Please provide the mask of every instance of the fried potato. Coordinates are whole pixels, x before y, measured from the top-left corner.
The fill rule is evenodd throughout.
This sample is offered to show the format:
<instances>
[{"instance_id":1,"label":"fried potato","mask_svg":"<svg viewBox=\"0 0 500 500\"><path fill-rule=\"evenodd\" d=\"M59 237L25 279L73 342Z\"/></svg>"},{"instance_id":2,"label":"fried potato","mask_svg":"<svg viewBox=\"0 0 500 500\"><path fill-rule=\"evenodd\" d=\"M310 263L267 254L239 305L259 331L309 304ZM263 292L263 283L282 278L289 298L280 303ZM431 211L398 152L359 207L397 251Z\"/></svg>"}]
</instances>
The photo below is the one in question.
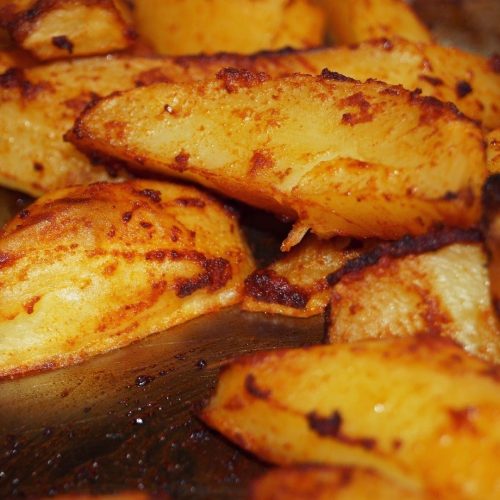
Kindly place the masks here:
<instances>
[{"instance_id":1,"label":"fried potato","mask_svg":"<svg viewBox=\"0 0 500 500\"><path fill-rule=\"evenodd\" d=\"M225 66L266 72L274 77L297 72L318 73L326 66L361 79L372 76L390 83L400 83L410 89L420 86L424 94L455 102L463 112L489 126L500 123L494 108L499 99L500 79L485 59L438 46L417 45L400 40L394 40L389 51L385 42L365 43L356 48L322 49L298 52L288 51L245 56L230 54L211 56L149 59L136 57L118 58L92 58L68 62L58 62L27 70L23 74L10 72L0 78L0 184L37 196L68 185L111 179L102 165L94 165L70 145L62 141L62 134L69 129L81 109L96 96L161 81L184 82L211 78ZM473 89L472 93L459 100L454 90L460 81L467 81ZM12 66L13 60L9 55L4 66ZM16 59L14 65L23 67L28 65ZM437 86L429 82L444 82ZM0 68L2 64L2 53L0 53Z\"/></svg>"},{"instance_id":2,"label":"fried potato","mask_svg":"<svg viewBox=\"0 0 500 500\"><path fill-rule=\"evenodd\" d=\"M486 245L488 250L489 260L489 274L493 307L499 321L500 321L500 172L489 177L483 189L484 223L486 238Z\"/></svg>"},{"instance_id":3,"label":"fried potato","mask_svg":"<svg viewBox=\"0 0 500 500\"><path fill-rule=\"evenodd\" d=\"M245 281L245 295L241 309L249 311L273 313L296 317L308 317L322 313L330 298L330 291L326 280L326 276L342 267L351 259L359 255L363 246L369 246L370 242L363 245L345 238L330 240L321 240L309 234L295 247L281 258L266 268L254 271Z\"/></svg>"},{"instance_id":4,"label":"fried potato","mask_svg":"<svg viewBox=\"0 0 500 500\"><path fill-rule=\"evenodd\" d=\"M483 137L479 128L461 115L450 105L375 81L361 83L328 71L317 77L297 75L269 81L266 74L228 69L218 74L218 81L184 84L157 84L108 97L86 108L67 137L82 150L116 157L131 163L139 171L155 172L190 179L255 206L297 219L295 231L300 235L285 243L284 249L297 243L309 228L322 239L337 236L397 238L409 233L420 234L437 224L469 227L479 219L480 191L486 171Z\"/></svg>"},{"instance_id":5,"label":"fried potato","mask_svg":"<svg viewBox=\"0 0 500 500\"><path fill-rule=\"evenodd\" d=\"M22 374L33 370L64 366L127 344L151 334L240 301L242 297L243 280L253 268L249 252L240 234L235 218L211 197L194 188L172 184L144 180L125 183L101 183L65 189L45 196L20 213L0 234L0 377Z\"/></svg>"},{"instance_id":6,"label":"fried potato","mask_svg":"<svg viewBox=\"0 0 500 500\"><path fill-rule=\"evenodd\" d=\"M0 74L13 67L22 68L26 68L34 65L35 61L29 54L29 53L22 50L16 49L7 49L3 50L0 50Z\"/></svg>"},{"instance_id":7,"label":"fried potato","mask_svg":"<svg viewBox=\"0 0 500 500\"><path fill-rule=\"evenodd\" d=\"M131 19L125 3L121 0L6 0L0 7L0 17L3 17L3 25L20 47L29 51L39 59L44 60L76 56L106 53L128 47L136 39L130 23Z\"/></svg>"},{"instance_id":8,"label":"fried potato","mask_svg":"<svg viewBox=\"0 0 500 500\"><path fill-rule=\"evenodd\" d=\"M500 473L498 459L500 452L500 380L498 368L468 354L450 340L431 336L376 340L292 350L277 350L245 357L232 362L221 374L216 393L202 413L205 422L239 445L264 460L282 465L306 463L368 467L390 477L406 478L436 494L443 492L450 498L497 498L500 494Z\"/></svg>"},{"instance_id":9,"label":"fried potato","mask_svg":"<svg viewBox=\"0 0 500 500\"><path fill-rule=\"evenodd\" d=\"M492 174L496 173L500 173L500 127L488 134L486 138L487 142L487 155L488 171Z\"/></svg>"},{"instance_id":10,"label":"fried potato","mask_svg":"<svg viewBox=\"0 0 500 500\"><path fill-rule=\"evenodd\" d=\"M358 259L358 266L352 264L351 269L333 289L327 333L330 342L348 342L371 338L383 338L393 336L411 336L424 333L449 337L461 345L469 352L500 364L500 331L496 324L490 294L486 255L480 243L457 243L437 251L395 258L382 257L376 265L364 267L363 261L370 262L370 252Z\"/></svg>"},{"instance_id":11,"label":"fried potato","mask_svg":"<svg viewBox=\"0 0 500 500\"><path fill-rule=\"evenodd\" d=\"M329 35L339 44L352 44L375 38L399 36L409 40L427 42L432 41L432 35L404 0L316 0L319 4L323 6L328 14Z\"/></svg>"},{"instance_id":12,"label":"fried potato","mask_svg":"<svg viewBox=\"0 0 500 500\"><path fill-rule=\"evenodd\" d=\"M402 498L416 500L432 499L431 496L401 484L369 469L341 467L310 466L275 468L252 483L250 491L250 498L254 500L357 500L362 499L385 500Z\"/></svg>"},{"instance_id":13,"label":"fried potato","mask_svg":"<svg viewBox=\"0 0 500 500\"><path fill-rule=\"evenodd\" d=\"M211 53L225 51L248 53L266 49L276 49L289 46L298 48L316 46L322 44L324 33L324 12L307 0L240 0L236 1L218 0L207 1L203 0L136 0L134 12L138 31L141 36L150 41L159 53L176 55L183 54Z\"/></svg>"}]
</instances>

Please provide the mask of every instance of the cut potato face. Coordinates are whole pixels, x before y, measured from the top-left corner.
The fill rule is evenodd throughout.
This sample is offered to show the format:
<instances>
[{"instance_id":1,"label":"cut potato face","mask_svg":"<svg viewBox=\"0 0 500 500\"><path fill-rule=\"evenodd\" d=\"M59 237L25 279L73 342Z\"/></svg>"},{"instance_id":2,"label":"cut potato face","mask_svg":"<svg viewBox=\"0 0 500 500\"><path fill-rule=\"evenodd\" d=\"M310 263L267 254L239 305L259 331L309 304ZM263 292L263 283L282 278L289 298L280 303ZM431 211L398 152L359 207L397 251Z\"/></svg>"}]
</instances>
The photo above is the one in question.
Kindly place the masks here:
<instances>
[{"instance_id":1,"label":"cut potato face","mask_svg":"<svg viewBox=\"0 0 500 500\"><path fill-rule=\"evenodd\" d=\"M309 229L323 239L334 236L373 237L395 239L408 233L421 234L437 224L466 227L477 222L480 210L480 189L486 174L485 152L481 130L449 106L431 98L423 98L403 89L372 81L361 83L328 71L317 77L298 75L271 80L265 74L228 69L219 73L218 81L184 84L157 84L111 96L87 108L77 121L68 138L82 150L113 156L134 164L136 169L190 179L247 203L297 219L295 229L302 235Z\"/></svg>"},{"instance_id":2,"label":"cut potato face","mask_svg":"<svg viewBox=\"0 0 500 500\"><path fill-rule=\"evenodd\" d=\"M214 199L194 188L152 181L136 181L126 183L108 184L102 183L59 191L43 197L19 214L0 232L0 377L19 375L34 370L64 366L130 343L146 336L240 301L242 297L243 280L252 269L252 260L238 229L237 221Z\"/></svg>"},{"instance_id":3,"label":"cut potato face","mask_svg":"<svg viewBox=\"0 0 500 500\"><path fill-rule=\"evenodd\" d=\"M136 0L134 12L139 34L151 42L159 53L168 55L228 52L250 53L265 49L269 50L287 47L303 48L322 44L324 32L324 12L308 0L267 0L263 1L245 0L231 1L219 0Z\"/></svg>"},{"instance_id":4,"label":"cut potato face","mask_svg":"<svg viewBox=\"0 0 500 500\"><path fill-rule=\"evenodd\" d=\"M389 38L396 36L403 37L413 41L422 42L429 42L433 40L429 31L404 0L316 0L319 4L323 6L328 14L329 36L334 39L337 44L351 44L382 37Z\"/></svg>"},{"instance_id":5,"label":"cut potato face","mask_svg":"<svg viewBox=\"0 0 500 500\"><path fill-rule=\"evenodd\" d=\"M393 336L411 336L424 333L449 337L461 345L469 352L500 364L500 332L496 324L491 299L486 255L480 243L458 243L436 251L392 259L383 257L375 266L360 267L345 275L340 282L333 287L327 334L330 342L350 342L370 338L383 338ZM368 253L361 260L370 258Z\"/></svg>"},{"instance_id":6,"label":"cut potato face","mask_svg":"<svg viewBox=\"0 0 500 500\"><path fill-rule=\"evenodd\" d=\"M487 154L488 170L490 174L500 173L500 128L489 133L486 138L487 142Z\"/></svg>"},{"instance_id":7,"label":"cut potato face","mask_svg":"<svg viewBox=\"0 0 500 500\"><path fill-rule=\"evenodd\" d=\"M500 172L489 177L483 189L484 225L486 236L486 245L488 250L489 264L489 274L491 289L491 295L494 311L496 312L497 318L500 322Z\"/></svg>"},{"instance_id":8,"label":"cut potato face","mask_svg":"<svg viewBox=\"0 0 500 500\"><path fill-rule=\"evenodd\" d=\"M390 479L372 470L357 468L317 466L310 466L275 468L252 483L250 496L252 500L353 500L363 499L384 500L394 499L429 500L433 497L417 489L412 488Z\"/></svg>"},{"instance_id":9,"label":"cut potato face","mask_svg":"<svg viewBox=\"0 0 500 500\"><path fill-rule=\"evenodd\" d=\"M241 307L248 311L281 314L294 317L306 317L321 314L328 303L331 295L327 281L326 276L342 267L346 262L360 254L363 248L371 246L370 241L364 244L345 238L330 240L321 240L309 234L299 244L281 258L266 268L255 271L245 280L245 297Z\"/></svg>"},{"instance_id":10,"label":"cut potato face","mask_svg":"<svg viewBox=\"0 0 500 500\"><path fill-rule=\"evenodd\" d=\"M136 57L112 58L93 58L54 63L26 70L22 73L11 71L0 78L0 184L37 196L49 191L70 185L111 179L115 172L117 164L108 162L108 172L105 167L103 158L92 158L92 163L71 145L63 142L62 136L72 125L81 110L95 98L117 91L158 82L186 82L211 78L225 66L265 72L274 77L297 72L318 74L326 67L362 80L372 77L394 84L403 84L407 89L422 88L424 94L455 102L461 111L490 127L499 126L500 118L495 107L500 98L500 79L485 59L455 50L434 45L419 45L394 39L389 47L384 41L366 43L354 48L331 48L297 52L289 51L243 56L232 54L209 56L149 59ZM32 62L18 51L0 52L0 70L7 70L11 66L22 67L31 66ZM468 83L474 91L459 99L455 91L460 82Z\"/></svg>"},{"instance_id":11,"label":"cut potato face","mask_svg":"<svg viewBox=\"0 0 500 500\"><path fill-rule=\"evenodd\" d=\"M242 358L231 363L221 374L216 393L202 413L205 422L239 445L264 460L283 465L307 463L369 467L391 477L407 478L409 485L453 498L494 498L500 494L500 477L497 457L500 452L500 381L497 368L468 354L451 341L437 337L376 340L292 350L272 351Z\"/></svg>"},{"instance_id":12,"label":"cut potato face","mask_svg":"<svg viewBox=\"0 0 500 500\"><path fill-rule=\"evenodd\" d=\"M0 4L0 14L4 19L3 24L20 47L31 52L38 59L45 60L106 53L126 48L134 41L135 37L125 3L120 0L11 0Z\"/></svg>"}]
</instances>

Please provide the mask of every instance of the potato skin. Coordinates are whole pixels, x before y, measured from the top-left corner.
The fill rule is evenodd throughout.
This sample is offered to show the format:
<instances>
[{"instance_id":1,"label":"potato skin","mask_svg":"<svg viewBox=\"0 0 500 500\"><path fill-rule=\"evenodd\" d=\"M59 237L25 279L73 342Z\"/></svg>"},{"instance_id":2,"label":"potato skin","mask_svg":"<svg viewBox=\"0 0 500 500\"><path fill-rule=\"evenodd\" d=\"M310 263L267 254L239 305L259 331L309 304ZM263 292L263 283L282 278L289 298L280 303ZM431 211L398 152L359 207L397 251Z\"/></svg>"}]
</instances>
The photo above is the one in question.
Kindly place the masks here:
<instances>
[{"instance_id":1,"label":"potato skin","mask_svg":"<svg viewBox=\"0 0 500 500\"><path fill-rule=\"evenodd\" d=\"M235 52L247 54L261 50L271 50L286 47L304 48L321 45L324 37L324 12L309 0L262 0L257 2L250 0L227 1L222 0L136 0L134 14L138 31L145 39L149 40L160 54L174 55L224 52Z\"/></svg>"},{"instance_id":2,"label":"potato skin","mask_svg":"<svg viewBox=\"0 0 500 500\"><path fill-rule=\"evenodd\" d=\"M27 2L23 0L12 0L0 12L4 19L4 26L20 47L29 51L40 60L45 60L106 53L125 48L131 45L136 37L130 22L130 14L122 0L35 0Z\"/></svg>"},{"instance_id":3,"label":"potato skin","mask_svg":"<svg viewBox=\"0 0 500 500\"><path fill-rule=\"evenodd\" d=\"M239 445L267 461L282 465L309 463L368 467L410 485L452 498L495 498L500 492L497 456L500 450L500 398L498 368L467 354L453 342L443 338L422 336L415 338L372 340L302 349L270 351L238 359L229 364L221 374L216 392L202 414L205 422Z\"/></svg>"},{"instance_id":4,"label":"potato skin","mask_svg":"<svg viewBox=\"0 0 500 500\"><path fill-rule=\"evenodd\" d=\"M127 344L195 317L241 301L243 280L253 268L252 259L239 231L236 219L211 197L194 188L167 183L141 180L114 184L101 183L54 192L41 198L6 225L0 236L0 378L24 374L30 371L64 366Z\"/></svg>"},{"instance_id":5,"label":"potato skin","mask_svg":"<svg viewBox=\"0 0 500 500\"><path fill-rule=\"evenodd\" d=\"M486 136L487 146L487 154L488 170L490 174L500 173L500 128L492 131Z\"/></svg>"},{"instance_id":6,"label":"potato skin","mask_svg":"<svg viewBox=\"0 0 500 500\"><path fill-rule=\"evenodd\" d=\"M437 224L466 227L476 223L479 217L479 191L486 174L484 145L481 130L451 105L378 82L370 81L363 83L326 71L320 76L295 75L272 80L265 74L227 69L218 74L218 81L184 84L158 84L118 94L97 102L84 111L67 138L83 150L114 156L131 163L138 169L190 179L250 204L297 219L296 230L310 229L322 239L338 235L365 238L397 239L405 234L422 234Z\"/></svg>"},{"instance_id":7,"label":"potato skin","mask_svg":"<svg viewBox=\"0 0 500 500\"><path fill-rule=\"evenodd\" d=\"M495 322L493 305L490 299L490 283L487 272L487 258L482 243L456 243L436 251L403 256L399 258L383 257L374 265L357 268L353 266L331 290L327 335L330 342L354 342L362 339L412 336L422 334L441 335L452 339L462 346L469 352L495 363L500 363L500 331ZM369 251L363 258L370 262Z\"/></svg>"}]
</instances>

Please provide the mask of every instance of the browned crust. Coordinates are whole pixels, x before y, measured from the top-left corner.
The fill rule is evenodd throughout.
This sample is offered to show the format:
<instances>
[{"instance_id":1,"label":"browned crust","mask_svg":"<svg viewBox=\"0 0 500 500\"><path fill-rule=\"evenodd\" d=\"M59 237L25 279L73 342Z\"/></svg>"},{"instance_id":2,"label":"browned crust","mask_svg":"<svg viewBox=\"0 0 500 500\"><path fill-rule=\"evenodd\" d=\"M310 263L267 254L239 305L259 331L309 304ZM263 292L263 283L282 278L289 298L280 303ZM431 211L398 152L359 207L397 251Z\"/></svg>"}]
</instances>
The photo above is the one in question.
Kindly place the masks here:
<instances>
[{"instance_id":1,"label":"browned crust","mask_svg":"<svg viewBox=\"0 0 500 500\"><path fill-rule=\"evenodd\" d=\"M343 267L327 276L326 279L329 285L333 286L339 282L344 276L358 272L368 267L376 265L383 257L394 258L400 258L410 255L415 255L438 250L446 246L456 243L473 243L482 241L482 235L479 229L462 229L448 228L436 232L432 232L419 236L406 236L397 241L381 243L372 250L347 262Z\"/></svg>"},{"instance_id":2,"label":"browned crust","mask_svg":"<svg viewBox=\"0 0 500 500\"><path fill-rule=\"evenodd\" d=\"M31 31L33 26L49 13L58 8L67 8L68 4L72 5L93 6L100 6L114 13L123 26L122 34L131 44L137 37L136 32L124 20L114 4L113 0L38 0L31 8L15 13L12 10L8 4L5 9L0 9L0 19L4 19L3 24L0 20L0 26L5 27L10 33L17 43L22 43Z\"/></svg>"}]
</instances>

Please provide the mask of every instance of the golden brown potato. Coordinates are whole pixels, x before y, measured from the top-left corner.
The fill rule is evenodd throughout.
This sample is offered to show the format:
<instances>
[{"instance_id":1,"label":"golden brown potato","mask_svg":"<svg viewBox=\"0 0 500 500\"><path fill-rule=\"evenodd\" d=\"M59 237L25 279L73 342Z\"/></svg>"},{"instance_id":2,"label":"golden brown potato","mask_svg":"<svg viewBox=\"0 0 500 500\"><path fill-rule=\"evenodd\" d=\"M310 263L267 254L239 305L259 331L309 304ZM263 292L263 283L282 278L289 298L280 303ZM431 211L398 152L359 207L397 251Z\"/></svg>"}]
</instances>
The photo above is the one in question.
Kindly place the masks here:
<instances>
[{"instance_id":1,"label":"golden brown potato","mask_svg":"<svg viewBox=\"0 0 500 500\"><path fill-rule=\"evenodd\" d=\"M324 8L328 14L329 35L339 44L351 44L382 37L390 38L396 36L404 37L409 40L428 42L433 39L429 31L418 18L409 5L403 0L316 0Z\"/></svg>"},{"instance_id":2,"label":"golden brown potato","mask_svg":"<svg viewBox=\"0 0 500 500\"><path fill-rule=\"evenodd\" d=\"M496 173L488 178L483 189L484 227L486 235L486 244L489 256L489 274L493 307L499 321L500 321L500 173Z\"/></svg>"},{"instance_id":3,"label":"golden brown potato","mask_svg":"<svg viewBox=\"0 0 500 500\"><path fill-rule=\"evenodd\" d=\"M289 46L298 48L316 46L322 43L324 35L324 13L309 0L241 0L235 1L217 0L136 0L134 12L138 31L141 36L150 41L159 53L176 55L183 54L212 53L223 51L250 53L265 49L270 50Z\"/></svg>"},{"instance_id":4,"label":"golden brown potato","mask_svg":"<svg viewBox=\"0 0 500 500\"><path fill-rule=\"evenodd\" d=\"M190 179L255 206L297 219L294 232L284 249L297 243L309 228L321 238L336 236L398 238L408 233L419 234L438 224L468 227L479 219L480 189L486 173L484 146L481 130L448 104L375 81L361 83L328 71L317 77L298 74L270 81L266 74L228 69L219 73L217 81L183 84L157 84L110 96L86 108L67 137L82 150L116 157L131 163L140 171L156 172Z\"/></svg>"},{"instance_id":5,"label":"golden brown potato","mask_svg":"<svg viewBox=\"0 0 500 500\"><path fill-rule=\"evenodd\" d=\"M370 241L364 244L345 238L341 238L330 240L321 240L309 234L295 247L288 253L266 268L254 271L245 281L244 299L242 305L242 310L280 314L295 317L308 317L322 313L330 298L330 291L326 280L326 276L342 267L349 260L359 255L363 247L371 246Z\"/></svg>"},{"instance_id":6,"label":"golden brown potato","mask_svg":"<svg viewBox=\"0 0 500 500\"><path fill-rule=\"evenodd\" d=\"M149 59L136 57L116 58L92 58L68 62L58 62L27 70L23 74L11 72L0 77L0 184L36 195L73 184L110 179L103 166L94 166L72 146L62 141L62 134L70 128L79 111L95 96L161 81L181 82L211 78L225 66L266 72L273 76L301 72L318 74L325 66L363 80L371 76L392 83L400 83L410 89L421 86L424 94L455 102L463 112L489 126L500 123L494 108L499 99L500 79L485 59L438 46L417 45L400 40L393 40L390 51L384 42L365 43L356 48L321 49L301 52L289 51L243 56L232 54L222 54L210 57L190 57ZM474 91L458 100L455 87L462 81L468 81ZM6 65L10 66L13 60L9 57ZM438 86L429 83L443 81Z\"/></svg>"},{"instance_id":7,"label":"golden brown potato","mask_svg":"<svg viewBox=\"0 0 500 500\"><path fill-rule=\"evenodd\" d=\"M254 500L359 500L363 499L382 500L398 499L425 500L433 497L383 476L377 472L367 469L343 467L311 466L310 465L274 469L252 483L249 497Z\"/></svg>"},{"instance_id":8,"label":"golden brown potato","mask_svg":"<svg viewBox=\"0 0 500 500\"><path fill-rule=\"evenodd\" d=\"M69 188L45 196L20 213L0 234L0 377L19 375L33 370L60 367L124 345L198 316L238 302L242 299L243 280L252 269L251 257L238 229L237 221L214 199L194 188L178 185L144 180L125 183L99 183L84 187Z\"/></svg>"},{"instance_id":9,"label":"golden brown potato","mask_svg":"<svg viewBox=\"0 0 500 500\"><path fill-rule=\"evenodd\" d=\"M392 258L377 249L367 253L349 265L351 272L339 273L344 276L333 288L327 333L330 342L350 342L370 338L383 338L393 336L411 336L419 334L441 335L452 338L469 352L500 364L500 331L496 324L490 294L486 255L480 243L462 243L458 242L440 250ZM375 266L372 257L377 251L380 258ZM335 273L328 278L331 283L337 279ZM419 249L416 241L414 249Z\"/></svg>"},{"instance_id":10,"label":"golden brown potato","mask_svg":"<svg viewBox=\"0 0 500 500\"><path fill-rule=\"evenodd\" d=\"M0 4L0 17L3 17L3 25L20 47L29 51L39 59L46 60L67 57L105 53L126 48L134 41L135 36L130 23L130 14L123 0L8 0Z\"/></svg>"},{"instance_id":11,"label":"golden brown potato","mask_svg":"<svg viewBox=\"0 0 500 500\"><path fill-rule=\"evenodd\" d=\"M232 362L221 374L216 393L201 415L205 422L239 445L264 460L282 465L306 463L368 467L392 478L406 479L436 495L444 493L450 498L497 498L500 494L500 473L498 459L500 451L500 380L498 368L468 354L451 341L439 337L422 336L418 337L364 341L292 350L277 350L245 357Z\"/></svg>"},{"instance_id":12,"label":"golden brown potato","mask_svg":"<svg viewBox=\"0 0 500 500\"><path fill-rule=\"evenodd\" d=\"M488 170L490 174L500 173L500 127L487 135L487 156Z\"/></svg>"}]
</instances>

